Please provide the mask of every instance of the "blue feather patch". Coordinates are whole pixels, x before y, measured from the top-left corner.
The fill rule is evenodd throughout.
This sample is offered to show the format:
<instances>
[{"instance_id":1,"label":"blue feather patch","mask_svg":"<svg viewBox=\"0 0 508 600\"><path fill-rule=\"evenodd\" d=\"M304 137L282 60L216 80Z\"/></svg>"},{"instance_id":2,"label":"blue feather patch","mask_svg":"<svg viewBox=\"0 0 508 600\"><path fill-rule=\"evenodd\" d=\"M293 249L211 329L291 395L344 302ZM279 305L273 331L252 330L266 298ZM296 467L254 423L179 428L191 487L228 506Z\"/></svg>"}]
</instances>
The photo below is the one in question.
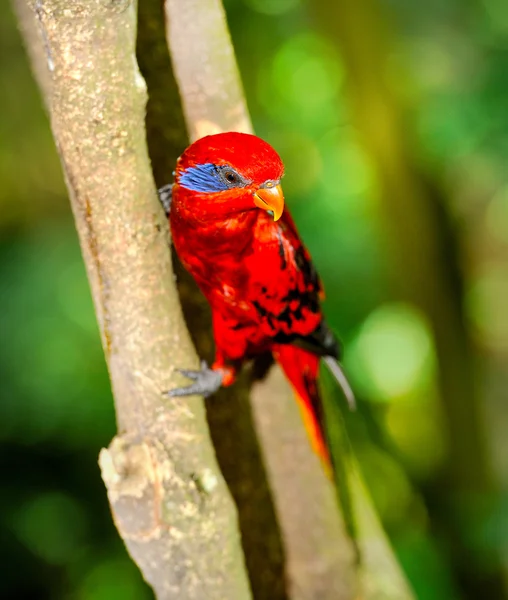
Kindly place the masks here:
<instances>
[{"instance_id":1,"label":"blue feather patch","mask_svg":"<svg viewBox=\"0 0 508 600\"><path fill-rule=\"evenodd\" d=\"M190 190L198 192L209 193L224 191L230 188L230 185L224 180L220 171L213 163L206 163L193 166L189 168L180 175L179 182L182 186Z\"/></svg>"}]
</instances>

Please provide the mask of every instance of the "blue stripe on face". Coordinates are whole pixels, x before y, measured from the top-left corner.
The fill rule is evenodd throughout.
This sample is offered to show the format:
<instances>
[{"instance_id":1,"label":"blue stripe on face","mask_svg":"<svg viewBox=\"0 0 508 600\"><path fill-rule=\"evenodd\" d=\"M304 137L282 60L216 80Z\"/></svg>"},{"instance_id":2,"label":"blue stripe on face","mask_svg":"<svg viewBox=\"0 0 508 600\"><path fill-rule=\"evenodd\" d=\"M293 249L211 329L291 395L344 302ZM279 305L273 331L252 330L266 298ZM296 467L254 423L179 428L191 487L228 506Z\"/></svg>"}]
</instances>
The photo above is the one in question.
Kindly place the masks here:
<instances>
[{"instance_id":1,"label":"blue stripe on face","mask_svg":"<svg viewBox=\"0 0 508 600\"><path fill-rule=\"evenodd\" d=\"M209 193L224 191L231 188L222 177L219 171L215 165L211 163L206 163L193 166L184 171L180 176L179 181L180 185L190 190L198 192Z\"/></svg>"}]
</instances>

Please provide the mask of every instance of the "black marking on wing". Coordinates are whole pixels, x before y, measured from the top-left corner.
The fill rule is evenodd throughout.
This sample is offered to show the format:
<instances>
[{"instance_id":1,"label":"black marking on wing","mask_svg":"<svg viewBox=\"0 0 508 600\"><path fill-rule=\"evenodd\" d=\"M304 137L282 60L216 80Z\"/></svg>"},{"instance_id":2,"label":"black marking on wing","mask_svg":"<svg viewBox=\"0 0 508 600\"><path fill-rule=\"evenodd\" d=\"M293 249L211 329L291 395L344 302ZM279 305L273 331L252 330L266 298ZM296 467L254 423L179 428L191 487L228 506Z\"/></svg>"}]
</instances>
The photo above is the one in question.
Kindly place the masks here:
<instances>
[{"instance_id":1,"label":"black marking on wing","mask_svg":"<svg viewBox=\"0 0 508 600\"><path fill-rule=\"evenodd\" d=\"M294 252L294 259L297 269L301 274L301 281L288 291L286 295L281 298L281 302L286 304L286 308L277 317L290 325L293 319L299 321L304 319L303 310L306 309L315 314L320 314L319 295L321 290L321 286L318 275L311 261L305 255L304 247L299 247Z\"/></svg>"},{"instance_id":2,"label":"black marking on wing","mask_svg":"<svg viewBox=\"0 0 508 600\"><path fill-rule=\"evenodd\" d=\"M320 280L316 270L311 260L305 255L304 249L305 248L301 247L296 250L295 255L295 263L298 269L302 272L305 281L311 284L316 287L316 291L319 293L322 289Z\"/></svg>"},{"instance_id":3,"label":"black marking on wing","mask_svg":"<svg viewBox=\"0 0 508 600\"><path fill-rule=\"evenodd\" d=\"M295 338L292 343L302 348L310 351L321 356L330 356L339 361L341 354L341 348L340 343L333 332L323 320L315 331L308 336L301 336Z\"/></svg>"},{"instance_id":4,"label":"black marking on wing","mask_svg":"<svg viewBox=\"0 0 508 600\"><path fill-rule=\"evenodd\" d=\"M303 318L301 312L303 308L307 308L313 313L320 313L319 296L318 297L319 289L312 286L311 288L304 291L295 288L289 291L285 296L281 298L281 301L287 303L287 307L285 310L293 314L296 319L299 320ZM296 303L295 308L291 309L291 306Z\"/></svg>"},{"instance_id":5,"label":"black marking on wing","mask_svg":"<svg viewBox=\"0 0 508 600\"><path fill-rule=\"evenodd\" d=\"M274 338L275 342L283 344L292 344L320 356L330 356L338 360L340 359L341 349L339 342L324 320L320 324L317 329L313 331L310 335L304 336L296 334L286 334L280 331Z\"/></svg>"},{"instance_id":6,"label":"black marking on wing","mask_svg":"<svg viewBox=\"0 0 508 600\"><path fill-rule=\"evenodd\" d=\"M253 304L256 309L258 313L261 317L267 317L269 313L268 314L268 310L261 305L260 302L256 301L253 301Z\"/></svg>"},{"instance_id":7,"label":"black marking on wing","mask_svg":"<svg viewBox=\"0 0 508 600\"><path fill-rule=\"evenodd\" d=\"M312 263L308 258L302 246L294 251L294 259L295 265L300 274L298 281L280 300L283 309L278 313L273 312L263 304L262 299L254 301L253 304L259 315L268 325L274 333L273 338L274 343L293 344L321 356L331 356L338 359L340 354L340 346L338 340L323 319L316 329L307 335L292 332L293 326L304 321L309 312L315 315L319 315L321 311L319 300L319 295L322 289L318 275ZM261 293L266 296L267 290L264 286ZM298 330L302 327L294 327Z\"/></svg>"}]
</instances>

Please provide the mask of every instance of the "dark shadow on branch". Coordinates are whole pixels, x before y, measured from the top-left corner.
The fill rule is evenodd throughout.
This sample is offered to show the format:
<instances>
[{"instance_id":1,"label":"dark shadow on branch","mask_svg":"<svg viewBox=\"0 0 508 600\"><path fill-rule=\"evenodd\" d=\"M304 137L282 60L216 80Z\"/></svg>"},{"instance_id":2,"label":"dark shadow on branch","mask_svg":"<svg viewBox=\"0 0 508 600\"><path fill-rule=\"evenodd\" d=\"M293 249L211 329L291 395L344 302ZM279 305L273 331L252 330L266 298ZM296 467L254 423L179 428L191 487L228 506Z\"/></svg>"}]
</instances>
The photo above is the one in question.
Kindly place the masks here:
<instances>
[{"instance_id":1,"label":"dark shadow on branch","mask_svg":"<svg viewBox=\"0 0 508 600\"><path fill-rule=\"evenodd\" d=\"M248 374L244 373L234 388L227 389L206 401L208 420L214 445L222 472L238 507L241 534L244 547L247 569L251 582L253 595L256 600L286 600L285 558L281 540L281 535L258 442L255 433L248 393Z\"/></svg>"},{"instance_id":2,"label":"dark shadow on branch","mask_svg":"<svg viewBox=\"0 0 508 600\"><path fill-rule=\"evenodd\" d=\"M208 421L219 464L237 506L243 547L253 595L258 600L286 600L285 560L280 531L250 411L248 376L243 375L233 389L224 390L206 402ZM137 53L140 69L148 87L149 97L146 120L149 151L156 183L159 188L170 181L177 157L188 143L179 95L166 45L163 6L158 0L146 0L139 5ZM209 307L192 279L176 259L174 265L184 316L200 356L210 361L213 357L213 348Z\"/></svg>"}]
</instances>

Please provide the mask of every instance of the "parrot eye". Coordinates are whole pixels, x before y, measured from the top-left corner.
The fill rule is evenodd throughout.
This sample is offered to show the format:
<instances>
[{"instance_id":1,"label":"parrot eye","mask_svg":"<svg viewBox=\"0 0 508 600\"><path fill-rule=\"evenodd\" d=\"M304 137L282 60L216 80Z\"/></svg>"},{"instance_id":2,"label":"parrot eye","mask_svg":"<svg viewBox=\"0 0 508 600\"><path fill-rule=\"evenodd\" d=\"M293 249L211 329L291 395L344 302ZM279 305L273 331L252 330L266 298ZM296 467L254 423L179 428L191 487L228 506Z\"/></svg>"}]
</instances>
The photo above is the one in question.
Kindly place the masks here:
<instances>
[{"instance_id":1,"label":"parrot eye","mask_svg":"<svg viewBox=\"0 0 508 600\"><path fill-rule=\"evenodd\" d=\"M221 169L221 174L223 178L228 185L228 187L233 187L246 185L244 180L237 172L230 168Z\"/></svg>"},{"instance_id":2,"label":"parrot eye","mask_svg":"<svg viewBox=\"0 0 508 600\"><path fill-rule=\"evenodd\" d=\"M238 176L234 173L230 171L228 171L225 173L225 177L229 183L234 184L239 182L239 180Z\"/></svg>"},{"instance_id":3,"label":"parrot eye","mask_svg":"<svg viewBox=\"0 0 508 600\"><path fill-rule=\"evenodd\" d=\"M223 166L218 166L217 169L219 176L224 183L227 188L244 187L250 183L250 181L246 179L230 166L228 164Z\"/></svg>"}]
</instances>

